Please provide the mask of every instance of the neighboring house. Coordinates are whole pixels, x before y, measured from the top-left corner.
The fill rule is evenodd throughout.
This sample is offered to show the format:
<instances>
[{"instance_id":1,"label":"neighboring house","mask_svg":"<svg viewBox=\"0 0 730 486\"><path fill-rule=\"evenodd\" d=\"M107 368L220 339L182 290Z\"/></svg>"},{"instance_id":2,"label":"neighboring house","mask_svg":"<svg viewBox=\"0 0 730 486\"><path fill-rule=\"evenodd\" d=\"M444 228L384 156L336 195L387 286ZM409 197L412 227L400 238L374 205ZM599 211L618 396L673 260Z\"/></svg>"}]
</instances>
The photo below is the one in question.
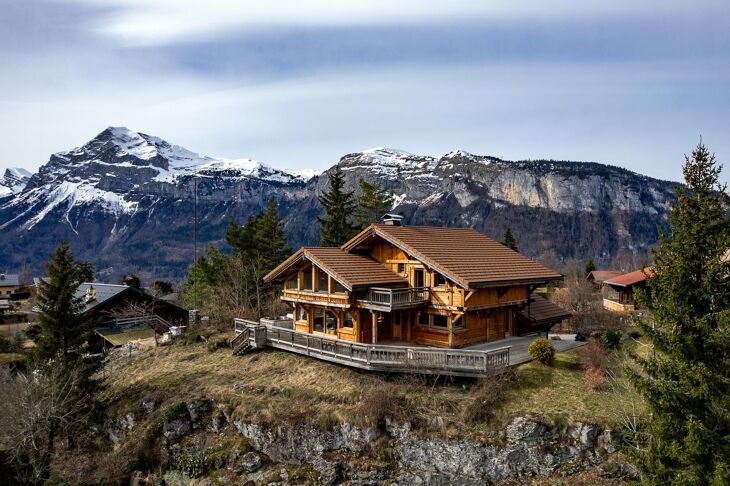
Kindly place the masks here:
<instances>
[{"instance_id":1,"label":"neighboring house","mask_svg":"<svg viewBox=\"0 0 730 486\"><path fill-rule=\"evenodd\" d=\"M303 247L264 277L265 282L279 281L284 283L281 299L292 306L295 330L360 343L394 343L403 342L451 348L543 331L569 315L546 300L530 296L537 287L563 279L561 275L471 229L457 228L401 226L399 218L391 216L383 224L371 225L339 248Z\"/></svg>"},{"instance_id":2,"label":"neighboring house","mask_svg":"<svg viewBox=\"0 0 730 486\"><path fill-rule=\"evenodd\" d=\"M83 299L84 303L82 314L92 315L98 325L94 331L106 341L113 346L121 345L128 341L138 339L143 335L147 337L154 337L154 328L159 332L164 332L169 325L178 326L188 324L188 311L170 302L157 298L143 290L128 286L98 283L82 283L75 292L75 297ZM156 320L150 325L144 323L136 322L134 318L143 318L151 316L160 317L162 321ZM35 279L36 285L40 284L39 279Z\"/></svg>"},{"instance_id":3,"label":"neighboring house","mask_svg":"<svg viewBox=\"0 0 730 486\"><path fill-rule=\"evenodd\" d=\"M0 298L9 299L9 296L14 293L20 289L19 279L18 275L0 273Z\"/></svg>"},{"instance_id":4,"label":"neighboring house","mask_svg":"<svg viewBox=\"0 0 730 486\"><path fill-rule=\"evenodd\" d=\"M625 272L610 270L594 270L587 275L586 279L593 284L595 290L601 290L605 281L623 274Z\"/></svg>"},{"instance_id":5,"label":"neighboring house","mask_svg":"<svg viewBox=\"0 0 730 486\"><path fill-rule=\"evenodd\" d=\"M608 279L603 282L603 307L609 310L623 312L636 310L637 304L634 295L635 288L643 288L646 284L646 277L652 275L651 266L646 268L623 274Z\"/></svg>"}]
</instances>

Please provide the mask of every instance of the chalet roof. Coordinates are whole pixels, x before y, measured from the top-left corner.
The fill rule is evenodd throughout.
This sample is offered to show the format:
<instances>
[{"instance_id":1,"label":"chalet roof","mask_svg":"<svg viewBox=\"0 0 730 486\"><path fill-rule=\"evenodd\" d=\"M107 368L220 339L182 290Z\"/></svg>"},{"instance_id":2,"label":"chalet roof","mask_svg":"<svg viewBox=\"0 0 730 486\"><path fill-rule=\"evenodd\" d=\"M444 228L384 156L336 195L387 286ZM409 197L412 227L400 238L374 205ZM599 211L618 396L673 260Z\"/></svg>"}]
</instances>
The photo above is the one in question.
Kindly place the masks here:
<instances>
[{"instance_id":1,"label":"chalet roof","mask_svg":"<svg viewBox=\"0 0 730 486\"><path fill-rule=\"evenodd\" d=\"M8 274L0 273L0 286L5 287L9 286L12 287L19 287L19 276L16 274Z\"/></svg>"},{"instance_id":2,"label":"chalet roof","mask_svg":"<svg viewBox=\"0 0 730 486\"><path fill-rule=\"evenodd\" d=\"M570 317L571 313L565 310L541 296L536 294L532 294L529 308L526 306L519 312L522 317L531 321L536 324L545 324L557 322Z\"/></svg>"},{"instance_id":3,"label":"chalet roof","mask_svg":"<svg viewBox=\"0 0 730 486\"><path fill-rule=\"evenodd\" d=\"M90 288L93 287L96 293L95 295L95 299L88 301L84 300L85 306L81 312L86 312L94 308L112 298L132 288L126 285L119 285L96 283L82 283L77 289L74 294L75 298L85 299Z\"/></svg>"},{"instance_id":4,"label":"chalet roof","mask_svg":"<svg viewBox=\"0 0 730 486\"><path fill-rule=\"evenodd\" d=\"M620 271L606 270L594 270L588 274L587 279L592 280L598 283L601 283L609 279L619 276L624 273Z\"/></svg>"},{"instance_id":5,"label":"chalet roof","mask_svg":"<svg viewBox=\"0 0 730 486\"><path fill-rule=\"evenodd\" d=\"M646 276L652 276L653 274L651 267L647 267L647 268L620 275L604 281L604 284L622 287L630 287L643 282L646 280Z\"/></svg>"},{"instance_id":6,"label":"chalet roof","mask_svg":"<svg viewBox=\"0 0 730 486\"><path fill-rule=\"evenodd\" d=\"M305 259L310 261L325 271L346 288L351 291L355 288L379 285L407 284L406 279L397 274L384 265L366 256L346 252L340 248L324 247L303 247L275 268L263 278L266 282L279 279L291 267Z\"/></svg>"},{"instance_id":7,"label":"chalet roof","mask_svg":"<svg viewBox=\"0 0 730 486\"><path fill-rule=\"evenodd\" d=\"M341 247L349 252L372 237L379 236L462 286L466 288L479 287L509 283L538 283L562 279L561 275L510 249L473 229L436 227L371 225Z\"/></svg>"}]
</instances>

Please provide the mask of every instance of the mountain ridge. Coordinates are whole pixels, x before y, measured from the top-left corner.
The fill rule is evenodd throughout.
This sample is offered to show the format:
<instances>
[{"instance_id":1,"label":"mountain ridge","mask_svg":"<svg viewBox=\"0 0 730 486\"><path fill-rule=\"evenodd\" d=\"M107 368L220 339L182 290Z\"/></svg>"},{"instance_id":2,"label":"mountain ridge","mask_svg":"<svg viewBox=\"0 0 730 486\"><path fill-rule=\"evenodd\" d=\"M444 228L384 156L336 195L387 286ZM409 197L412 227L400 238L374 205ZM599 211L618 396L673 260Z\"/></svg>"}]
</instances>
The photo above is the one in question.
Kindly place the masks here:
<instances>
[{"instance_id":1,"label":"mountain ridge","mask_svg":"<svg viewBox=\"0 0 730 486\"><path fill-rule=\"evenodd\" d=\"M318 227L308 223L321 213L316 196L328 187L327 170L317 176L303 171L284 171L250 159L225 159L199 154L156 137L121 127L109 127L81 146L51 155L47 163L25 181L23 188L0 200L0 260L15 268L27 261L35 271L60 241L67 238L78 257L94 260L101 275L111 280L130 270L144 275L180 279L191 259L193 192L197 189L199 241L220 244L229 216L241 221L260 209L269 197L277 200L292 246L317 243ZM420 155L383 146L343 155L338 162L350 187L356 188L360 178L384 185L396 198L392 209L405 214L406 223L473 227L497 239L508 225L522 242L520 249L533 259L552 249L559 259L592 257L609 261L622 251L645 255L665 223L675 183L655 179L621 168L593 162L549 161L507 161L497 157L475 155L458 148L440 157Z\"/></svg>"}]
</instances>

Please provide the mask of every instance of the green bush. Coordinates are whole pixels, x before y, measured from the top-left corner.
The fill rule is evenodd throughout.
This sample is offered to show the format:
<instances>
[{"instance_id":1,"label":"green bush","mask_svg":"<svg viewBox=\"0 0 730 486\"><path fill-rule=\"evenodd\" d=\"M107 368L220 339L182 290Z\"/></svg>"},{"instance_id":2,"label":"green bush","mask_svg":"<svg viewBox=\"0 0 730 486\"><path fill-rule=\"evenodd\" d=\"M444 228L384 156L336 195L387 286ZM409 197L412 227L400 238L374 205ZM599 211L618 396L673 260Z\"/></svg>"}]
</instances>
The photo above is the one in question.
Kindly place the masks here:
<instances>
[{"instance_id":1,"label":"green bush","mask_svg":"<svg viewBox=\"0 0 730 486\"><path fill-rule=\"evenodd\" d=\"M199 478L205 473L205 462L199 455L189 452L183 452L176 455L174 460L176 468L181 471L187 476L191 478Z\"/></svg>"},{"instance_id":2,"label":"green bush","mask_svg":"<svg viewBox=\"0 0 730 486\"><path fill-rule=\"evenodd\" d=\"M155 434L159 434L166 423L188 414L188 410L186 404L182 402L177 402L170 405L161 411L156 418L152 426L152 432Z\"/></svg>"},{"instance_id":3,"label":"green bush","mask_svg":"<svg viewBox=\"0 0 730 486\"><path fill-rule=\"evenodd\" d=\"M601 331L594 334L595 339L606 349L615 349L619 347L622 339L622 332L619 330L604 330L606 331Z\"/></svg>"},{"instance_id":4,"label":"green bush","mask_svg":"<svg viewBox=\"0 0 730 486\"><path fill-rule=\"evenodd\" d=\"M534 340L528 348L528 355L535 361L548 366L552 365L555 352L553 347L547 339L541 337Z\"/></svg>"}]
</instances>

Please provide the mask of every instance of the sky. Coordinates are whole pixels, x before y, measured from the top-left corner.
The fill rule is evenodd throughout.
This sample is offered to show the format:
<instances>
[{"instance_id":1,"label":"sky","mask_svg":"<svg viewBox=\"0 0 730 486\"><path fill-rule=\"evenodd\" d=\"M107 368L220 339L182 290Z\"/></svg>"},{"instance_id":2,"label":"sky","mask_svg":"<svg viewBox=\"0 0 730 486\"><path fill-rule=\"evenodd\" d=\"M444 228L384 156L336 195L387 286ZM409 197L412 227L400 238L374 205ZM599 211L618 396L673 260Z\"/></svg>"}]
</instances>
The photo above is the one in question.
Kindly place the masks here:
<instances>
[{"instance_id":1,"label":"sky","mask_svg":"<svg viewBox=\"0 0 730 486\"><path fill-rule=\"evenodd\" d=\"M726 164L730 157L730 3L725 0L670 1L460 0L441 1L365 0L229 0L0 0L0 171L17 166L35 170L53 153L80 146L108 126L125 126L211 156L252 159L280 168L324 170L348 153L382 145L418 154L441 155L456 149L513 160L545 158L605 162L662 179L681 180L681 163L700 139ZM730 165L722 179L730 180Z\"/></svg>"}]
</instances>

